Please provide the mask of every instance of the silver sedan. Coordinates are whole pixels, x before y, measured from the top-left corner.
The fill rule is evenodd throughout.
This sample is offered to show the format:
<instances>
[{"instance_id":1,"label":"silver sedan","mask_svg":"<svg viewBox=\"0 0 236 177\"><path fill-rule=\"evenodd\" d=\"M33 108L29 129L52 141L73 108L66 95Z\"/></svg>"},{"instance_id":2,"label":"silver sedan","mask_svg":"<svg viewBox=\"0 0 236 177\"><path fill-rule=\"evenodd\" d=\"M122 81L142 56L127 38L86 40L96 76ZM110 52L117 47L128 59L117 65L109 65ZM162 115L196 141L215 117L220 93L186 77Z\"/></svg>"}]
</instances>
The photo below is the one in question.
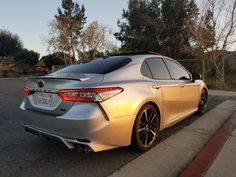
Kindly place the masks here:
<instances>
[{"instance_id":1,"label":"silver sedan","mask_svg":"<svg viewBox=\"0 0 236 177\"><path fill-rule=\"evenodd\" d=\"M76 149L86 152L94 152L106 150L119 147L131 145L139 151L146 151L153 147L157 141L159 131L171 126L197 112L203 114L206 110L208 95L208 91L205 84L201 79L199 74L190 74L184 67L174 60L167 57L156 54L148 53L141 53L137 54L132 54L112 56L97 59L85 64L78 64L69 66L49 75L43 77L31 78L25 88L25 98L20 107L26 113L22 121L26 131L64 143L70 149Z\"/></svg>"}]
</instances>

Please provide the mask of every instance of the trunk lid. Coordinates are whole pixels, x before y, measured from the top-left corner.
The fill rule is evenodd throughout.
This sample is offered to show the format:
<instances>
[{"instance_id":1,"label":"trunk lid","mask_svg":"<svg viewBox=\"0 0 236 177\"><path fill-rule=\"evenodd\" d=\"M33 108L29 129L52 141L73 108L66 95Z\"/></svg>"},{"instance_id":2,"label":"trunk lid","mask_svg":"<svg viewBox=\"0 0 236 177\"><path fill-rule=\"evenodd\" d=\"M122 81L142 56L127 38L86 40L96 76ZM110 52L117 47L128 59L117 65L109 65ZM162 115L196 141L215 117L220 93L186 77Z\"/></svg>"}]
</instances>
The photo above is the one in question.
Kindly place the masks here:
<instances>
[{"instance_id":1,"label":"trunk lid","mask_svg":"<svg viewBox=\"0 0 236 177\"><path fill-rule=\"evenodd\" d=\"M65 89L80 89L92 84L101 82L103 79L103 75L101 74L62 74L58 75L52 74L54 75L43 76L45 77L40 77L30 78L28 83L27 86L30 89L31 93L30 95L26 97L25 102L25 108L34 111L46 113L54 115L62 115L66 113L73 105L74 102L70 101L62 101L58 94L59 91Z\"/></svg>"}]
</instances>

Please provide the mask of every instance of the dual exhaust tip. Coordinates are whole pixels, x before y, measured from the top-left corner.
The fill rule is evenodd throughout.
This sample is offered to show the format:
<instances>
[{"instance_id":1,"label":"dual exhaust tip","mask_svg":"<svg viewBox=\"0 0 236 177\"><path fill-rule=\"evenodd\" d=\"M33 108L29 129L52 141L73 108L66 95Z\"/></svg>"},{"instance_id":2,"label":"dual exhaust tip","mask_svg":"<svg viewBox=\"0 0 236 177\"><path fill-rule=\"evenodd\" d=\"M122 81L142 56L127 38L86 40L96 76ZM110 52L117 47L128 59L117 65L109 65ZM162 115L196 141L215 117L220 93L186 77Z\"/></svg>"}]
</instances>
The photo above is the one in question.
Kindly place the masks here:
<instances>
[{"instance_id":1,"label":"dual exhaust tip","mask_svg":"<svg viewBox=\"0 0 236 177\"><path fill-rule=\"evenodd\" d=\"M88 154L94 152L90 147L86 145L76 144L75 143L75 148L78 152Z\"/></svg>"},{"instance_id":2,"label":"dual exhaust tip","mask_svg":"<svg viewBox=\"0 0 236 177\"><path fill-rule=\"evenodd\" d=\"M30 127L25 125L24 127L25 131L25 132L29 132L35 135L46 138L46 139L53 140L55 143L55 141L61 143L63 143L67 148L72 149L76 149L78 152L88 154L94 152L94 150L87 145L83 144L79 144L78 142L69 142L65 140L61 137L57 136L42 132L38 130L36 130Z\"/></svg>"}]
</instances>

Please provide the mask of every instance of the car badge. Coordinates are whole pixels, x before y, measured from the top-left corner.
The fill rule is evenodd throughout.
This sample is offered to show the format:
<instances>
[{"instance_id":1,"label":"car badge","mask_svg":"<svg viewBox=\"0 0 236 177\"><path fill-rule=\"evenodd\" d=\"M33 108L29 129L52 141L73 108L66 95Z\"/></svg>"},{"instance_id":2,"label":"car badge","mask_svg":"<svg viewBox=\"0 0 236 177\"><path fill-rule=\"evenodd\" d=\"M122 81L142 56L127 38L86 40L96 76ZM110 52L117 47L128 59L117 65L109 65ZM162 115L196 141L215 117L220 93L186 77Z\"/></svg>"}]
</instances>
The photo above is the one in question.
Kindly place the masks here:
<instances>
[{"instance_id":1,"label":"car badge","mask_svg":"<svg viewBox=\"0 0 236 177\"><path fill-rule=\"evenodd\" d=\"M44 88L45 82L42 80L38 80L38 84L37 82L38 87L42 88L43 86Z\"/></svg>"}]
</instances>

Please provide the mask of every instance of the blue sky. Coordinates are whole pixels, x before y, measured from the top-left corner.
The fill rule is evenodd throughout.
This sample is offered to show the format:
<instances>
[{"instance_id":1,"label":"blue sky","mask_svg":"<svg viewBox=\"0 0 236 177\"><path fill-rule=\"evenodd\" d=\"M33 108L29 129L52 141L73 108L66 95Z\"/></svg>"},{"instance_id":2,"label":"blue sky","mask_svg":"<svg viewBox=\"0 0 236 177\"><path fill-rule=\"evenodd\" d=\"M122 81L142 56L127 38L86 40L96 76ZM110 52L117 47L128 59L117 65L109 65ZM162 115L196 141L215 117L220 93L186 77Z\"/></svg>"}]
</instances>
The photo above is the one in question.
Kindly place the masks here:
<instances>
[{"instance_id":1,"label":"blue sky","mask_svg":"<svg viewBox=\"0 0 236 177\"><path fill-rule=\"evenodd\" d=\"M7 29L16 34L20 37L23 42L25 48L34 50L38 52L42 55L46 54L46 46L41 40L48 35L48 24L54 17L57 12L57 8L61 5L61 0L1 0L0 7L0 29ZM121 16L123 8L127 8L127 0L97 0L99 1L91 0L78 0L79 4L84 4L86 11L87 20L87 24L91 22L96 20L102 23L111 27L115 30L118 30L117 23L118 18Z\"/></svg>"}]
</instances>

